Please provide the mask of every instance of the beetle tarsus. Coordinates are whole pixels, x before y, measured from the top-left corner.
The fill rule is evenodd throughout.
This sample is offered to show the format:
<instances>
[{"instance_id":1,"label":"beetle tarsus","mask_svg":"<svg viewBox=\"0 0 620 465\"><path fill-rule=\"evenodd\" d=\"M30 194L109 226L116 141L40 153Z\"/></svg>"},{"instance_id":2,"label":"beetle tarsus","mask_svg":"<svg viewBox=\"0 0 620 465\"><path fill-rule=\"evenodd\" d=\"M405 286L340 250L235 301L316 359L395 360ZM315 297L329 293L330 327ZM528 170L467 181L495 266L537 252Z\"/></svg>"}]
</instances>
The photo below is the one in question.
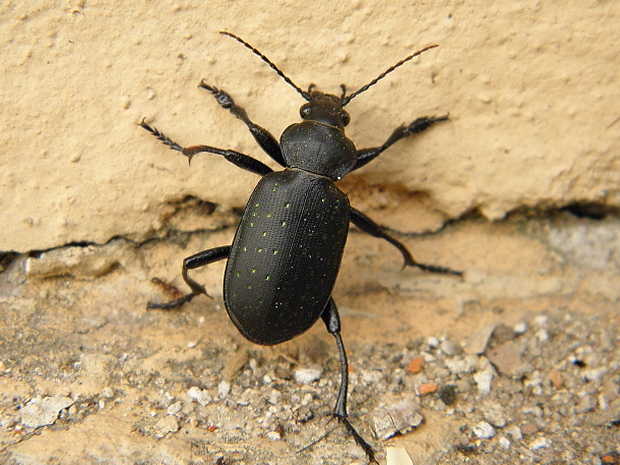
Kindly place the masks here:
<instances>
[{"instance_id":1,"label":"beetle tarsus","mask_svg":"<svg viewBox=\"0 0 620 465\"><path fill-rule=\"evenodd\" d=\"M343 424L348 433L353 437L355 441L364 451L369 460L369 464L378 464L373 448L369 445L357 431L350 422L347 417L343 417L336 414L333 416L342 424Z\"/></svg>"},{"instance_id":2,"label":"beetle tarsus","mask_svg":"<svg viewBox=\"0 0 620 465\"><path fill-rule=\"evenodd\" d=\"M217 103L225 109L230 109L236 106L234 101L230 95L214 86L209 85L205 83L204 79L199 83L199 88L201 88L209 91L216 97Z\"/></svg>"},{"instance_id":3,"label":"beetle tarsus","mask_svg":"<svg viewBox=\"0 0 620 465\"><path fill-rule=\"evenodd\" d=\"M440 266L432 265L425 264L416 262L410 266L414 266L424 271L441 274L449 274L454 275L459 277L463 277L464 273L463 271L454 270L450 268Z\"/></svg>"},{"instance_id":4,"label":"beetle tarsus","mask_svg":"<svg viewBox=\"0 0 620 465\"><path fill-rule=\"evenodd\" d=\"M192 292L178 299L172 301L160 303L152 302L149 301L147 304L147 309L155 309L168 310L180 308L181 306L190 301L195 297L201 293Z\"/></svg>"},{"instance_id":5,"label":"beetle tarsus","mask_svg":"<svg viewBox=\"0 0 620 465\"><path fill-rule=\"evenodd\" d=\"M207 292L204 286L201 285L187 275L187 268L184 268L182 274L184 280L190 288L192 292L185 295L178 299L172 301L160 303L148 302L147 309L160 309L167 310L179 308L186 303L190 302L195 297L202 294L210 298L212 298Z\"/></svg>"},{"instance_id":6,"label":"beetle tarsus","mask_svg":"<svg viewBox=\"0 0 620 465\"><path fill-rule=\"evenodd\" d=\"M426 117L422 117L418 118L411 123L407 128L408 134L417 134L427 129L432 125L437 122L449 121L449 115L448 114L438 117L434 116Z\"/></svg>"},{"instance_id":7,"label":"beetle tarsus","mask_svg":"<svg viewBox=\"0 0 620 465\"><path fill-rule=\"evenodd\" d=\"M194 156L199 153L210 153L222 156L228 161L246 170L262 176L273 171L270 167L259 161L245 154L232 150L227 150L205 145L199 145L184 147L173 141L160 131L146 123L143 119L139 125L148 131L167 146L176 151L178 151L188 158L188 162L190 165ZM275 153L274 158L278 156Z\"/></svg>"},{"instance_id":8,"label":"beetle tarsus","mask_svg":"<svg viewBox=\"0 0 620 465\"><path fill-rule=\"evenodd\" d=\"M402 125L395 129L385 142L381 146L361 149L357 150L357 163L353 170L356 170L364 166L374 159L394 144L402 139L423 132L437 122L449 121L449 115L448 114L439 117L431 116L426 116L418 118L408 125Z\"/></svg>"},{"instance_id":9,"label":"beetle tarsus","mask_svg":"<svg viewBox=\"0 0 620 465\"><path fill-rule=\"evenodd\" d=\"M165 145L169 147L173 150L181 152L184 152L184 148L172 140L163 133L156 129L156 128L149 125L145 122L145 118L143 118L139 125L140 126L148 131L153 135Z\"/></svg>"}]
</instances>

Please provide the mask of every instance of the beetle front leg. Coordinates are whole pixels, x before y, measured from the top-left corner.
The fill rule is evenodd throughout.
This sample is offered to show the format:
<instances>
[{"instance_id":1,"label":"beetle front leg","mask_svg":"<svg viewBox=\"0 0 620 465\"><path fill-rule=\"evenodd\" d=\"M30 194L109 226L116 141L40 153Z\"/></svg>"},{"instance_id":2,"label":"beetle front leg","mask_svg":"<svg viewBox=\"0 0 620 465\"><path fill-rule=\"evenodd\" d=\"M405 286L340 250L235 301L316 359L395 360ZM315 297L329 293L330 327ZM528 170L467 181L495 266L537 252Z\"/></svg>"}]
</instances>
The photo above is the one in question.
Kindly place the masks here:
<instances>
[{"instance_id":1,"label":"beetle front leg","mask_svg":"<svg viewBox=\"0 0 620 465\"><path fill-rule=\"evenodd\" d=\"M203 286L199 284L188 275L189 270L198 268L228 257L230 253L231 246L222 246L200 252L184 259L182 274L184 280L190 288L192 292L176 300L163 303L148 302L147 309L170 309L177 308L190 301L199 294L203 294L210 297Z\"/></svg>"},{"instance_id":2,"label":"beetle front leg","mask_svg":"<svg viewBox=\"0 0 620 465\"><path fill-rule=\"evenodd\" d=\"M224 109L228 109L233 115L245 123L258 144L269 156L283 167L287 166L284 160L280 146L275 137L266 129L256 124L250 120L245 109L237 105L229 94L213 86L208 85L202 80L199 87L210 91L215 97L217 101Z\"/></svg>"},{"instance_id":3,"label":"beetle front leg","mask_svg":"<svg viewBox=\"0 0 620 465\"><path fill-rule=\"evenodd\" d=\"M359 169L367 164L396 142L411 135L421 133L437 122L445 121L449 120L448 115L437 117L433 116L429 117L422 117L418 118L409 125L403 125L394 130L392 134L383 145L376 147L357 150L357 163L353 170Z\"/></svg>"},{"instance_id":4,"label":"beetle front leg","mask_svg":"<svg viewBox=\"0 0 620 465\"><path fill-rule=\"evenodd\" d=\"M147 124L143 119L139 125L148 131L167 146L176 151L180 152L188 158L190 163L193 156L199 153L211 153L222 156L228 161L239 167L251 172L262 176L269 173L274 172L271 168L263 163L249 156L239 152L231 150L227 150L205 145L200 145L184 147L173 141L163 133Z\"/></svg>"},{"instance_id":5,"label":"beetle front leg","mask_svg":"<svg viewBox=\"0 0 620 465\"><path fill-rule=\"evenodd\" d=\"M371 463L378 464L374 451L370 445L365 441L353 426L348 419L347 407L348 383L348 362L342 338L340 334L340 323L338 311L334 301L331 297L322 314L322 318L329 332L335 337L340 359L341 377L341 381L336 404L332 415L337 418L345 427L348 433L352 435L357 444L363 449Z\"/></svg>"},{"instance_id":6,"label":"beetle front leg","mask_svg":"<svg viewBox=\"0 0 620 465\"><path fill-rule=\"evenodd\" d=\"M446 274L450 274L462 277L463 272L444 267L420 263L415 260L404 244L387 234L379 225L366 215L351 206L351 222L363 231L375 237L384 239L396 247L401 253L405 261L405 266L413 266L425 271Z\"/></svg>"}]
</instances>

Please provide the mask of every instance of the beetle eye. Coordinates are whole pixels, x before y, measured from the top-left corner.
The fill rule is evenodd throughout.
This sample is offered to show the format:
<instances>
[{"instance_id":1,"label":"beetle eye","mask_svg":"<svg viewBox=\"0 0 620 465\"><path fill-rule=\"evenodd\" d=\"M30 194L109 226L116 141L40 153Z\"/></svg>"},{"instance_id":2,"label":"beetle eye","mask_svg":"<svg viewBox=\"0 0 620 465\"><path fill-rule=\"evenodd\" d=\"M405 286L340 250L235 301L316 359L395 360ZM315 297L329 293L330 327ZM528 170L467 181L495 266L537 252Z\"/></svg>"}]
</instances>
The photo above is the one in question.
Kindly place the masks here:
<instances>
[{"instance_id":1,"label":"beetle eye","mask_svg":"<svg viewBox=\"0 0 620 465\"><path fill-rule=\"evenodd\" d=\"M346 126L349 124L350 120L350 115L345 111L341 111L341 115L340 116L344 126Z\"/></svg>"},{"instance_id":2,"label":"beetle eye","mask_svg":"<svg viewBox=\"0 0 620 465\"><path fill-rule=\"evenodd\" d=\"M309 115L311 111L311 105L309 104L304 104L300 109L300 115L302 119L306 119Z\"/></svg>"}]
</instances>

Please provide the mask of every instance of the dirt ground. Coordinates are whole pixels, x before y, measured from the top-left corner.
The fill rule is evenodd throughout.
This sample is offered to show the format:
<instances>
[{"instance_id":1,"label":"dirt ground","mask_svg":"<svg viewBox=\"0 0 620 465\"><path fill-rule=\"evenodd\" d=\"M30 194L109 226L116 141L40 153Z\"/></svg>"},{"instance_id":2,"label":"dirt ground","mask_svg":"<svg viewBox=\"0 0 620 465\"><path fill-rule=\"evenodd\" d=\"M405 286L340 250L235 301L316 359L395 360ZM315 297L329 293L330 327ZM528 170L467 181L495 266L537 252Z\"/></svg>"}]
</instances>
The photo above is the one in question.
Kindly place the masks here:
<instances>
[{"instance_id":1,"label":"dirt ground","mask_svg":"<svg viewBox=\"0 0 620 465\"><path fill-rule=\"evenodd\" d=\"M618 299L620 292L620 221L613 217L581 217L565 211L539 215L516 214L495 224L473 217L462 219L431 235L407 234L407 224L397 224L396 237L405 242L418 260L466 271L464 279L401 268L401 256L391 245L352 229L339 278L333 294L341 312L344 340L350 360L349 409L352 421L377 452L379 463L386 463L386 447L404 447L414 464L579 464L620 464L620 347ZM339 382L338 359L334 341L320 322L308 333L291 342L267 349L245 341L226 316L220 291L224 262L194 273L195 278L206 285L213 299L200 296L178 311L146 310L146 302L170 300L176 291L167 282L185 291L180 275L181 259L199 250L230 243L237 215L202 206L206 227L190 233L179 232L188 209L178 208L159 237L139 244L120 237L104 245L80 244L31 255L5 258L0 280L0 462L10 464L366 464L365 455L341 426L309 449L296 453L338 425L329 421ZM377 208L373 216L386 223Z\"/></svg>"}]
</instances>

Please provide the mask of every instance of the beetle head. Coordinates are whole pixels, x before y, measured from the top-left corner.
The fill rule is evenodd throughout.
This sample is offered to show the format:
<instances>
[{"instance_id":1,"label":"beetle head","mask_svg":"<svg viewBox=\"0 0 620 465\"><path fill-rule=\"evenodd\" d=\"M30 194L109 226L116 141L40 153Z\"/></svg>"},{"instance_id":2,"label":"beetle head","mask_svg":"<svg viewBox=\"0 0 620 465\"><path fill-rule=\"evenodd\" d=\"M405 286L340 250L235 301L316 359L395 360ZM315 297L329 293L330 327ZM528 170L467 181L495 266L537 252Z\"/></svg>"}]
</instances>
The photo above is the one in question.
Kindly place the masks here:
<instances>
[{"instance_id":1,"label":"beetle head","mask_svg":"<svg viewBox=\"0 0 620 465\"><path fill-rule=\"evenodd\" d=\"M317 90L312 90L313 86L310 86L308 93L310 98L308 103L304 104L300 109L300 115L303 120L314 121L342 129L350 123L350 116L342 107L341 98L337 96L321 92Z\"/></svg>"}]
</instances>

